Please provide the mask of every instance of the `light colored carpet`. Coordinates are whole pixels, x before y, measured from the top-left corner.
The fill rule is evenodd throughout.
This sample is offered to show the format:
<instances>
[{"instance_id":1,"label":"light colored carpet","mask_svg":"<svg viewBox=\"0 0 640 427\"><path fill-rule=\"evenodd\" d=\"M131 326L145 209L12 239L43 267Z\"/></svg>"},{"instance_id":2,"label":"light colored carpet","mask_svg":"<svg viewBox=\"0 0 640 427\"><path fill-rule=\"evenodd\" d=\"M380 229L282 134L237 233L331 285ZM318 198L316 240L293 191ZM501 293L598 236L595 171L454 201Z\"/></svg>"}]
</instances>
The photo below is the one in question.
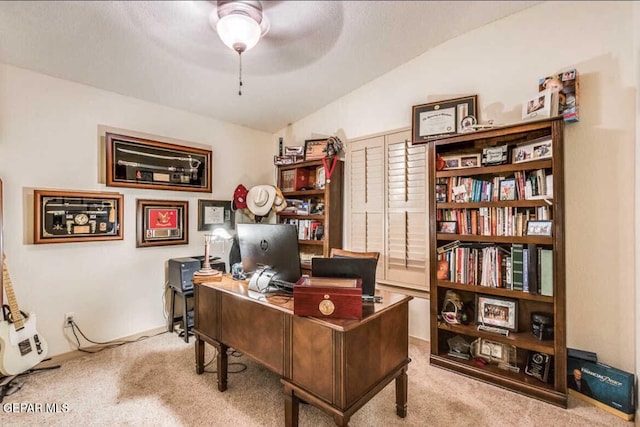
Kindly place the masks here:
<instances>
[{"instance_id":1,"label":"light colored carpet","mask_svg":"<svg viewBox=\"0 0 640 427\"><path fill-rule=\"evenodd\" d=\"M23 426L77 426L81 425L100 426L282 426L284 422L284 400L281 384L277 376L245 356L229 358L230 362L246 364L244 372L230 374L228 390L223 393L217 392L215 373L195 374L193 337L188 345L175 334L165 334L64 362L60 369L41 372L27 377L22 389L3 399L0 425ZM629 427L634 425L605 411L570 397L568 410L563 409L428 365L428 343L413 342L410 347L408 415L404 420L395 415L395 390L393 381L351 418L350 426L621 426ZM304 404L300 408L300 426L334 426L332 418L317 408ZM45 404L58 403L61 413L45 413ZM207 345L206 361L213 359L214 349ZM19 412L13 412L21 404L32 404ZM207 371L215 370L215 362L206 367ZM228 370L234 371L241 367L234 363Z\"/></svg>"}]
</instances>

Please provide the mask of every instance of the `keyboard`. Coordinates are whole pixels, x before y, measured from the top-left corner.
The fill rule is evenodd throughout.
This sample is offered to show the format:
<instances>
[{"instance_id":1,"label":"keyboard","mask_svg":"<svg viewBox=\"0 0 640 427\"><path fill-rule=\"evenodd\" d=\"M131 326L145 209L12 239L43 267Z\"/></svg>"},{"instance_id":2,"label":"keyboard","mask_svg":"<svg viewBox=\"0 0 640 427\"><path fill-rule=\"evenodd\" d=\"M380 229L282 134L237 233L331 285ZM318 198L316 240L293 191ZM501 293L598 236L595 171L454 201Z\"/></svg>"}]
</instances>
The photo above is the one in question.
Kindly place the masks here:
<instances>
[{"instance_id":1,"label":"keyboard","mask_svg":"<svg viewBox=\"0 0 640 427\"><path fill-rule=\"evenodd\" d=\"M274 286L279 289L284 291L293 292L293 290L295 283L279 279L273 279L270 281L270 285Z\"/></svg>"}]
</instances>

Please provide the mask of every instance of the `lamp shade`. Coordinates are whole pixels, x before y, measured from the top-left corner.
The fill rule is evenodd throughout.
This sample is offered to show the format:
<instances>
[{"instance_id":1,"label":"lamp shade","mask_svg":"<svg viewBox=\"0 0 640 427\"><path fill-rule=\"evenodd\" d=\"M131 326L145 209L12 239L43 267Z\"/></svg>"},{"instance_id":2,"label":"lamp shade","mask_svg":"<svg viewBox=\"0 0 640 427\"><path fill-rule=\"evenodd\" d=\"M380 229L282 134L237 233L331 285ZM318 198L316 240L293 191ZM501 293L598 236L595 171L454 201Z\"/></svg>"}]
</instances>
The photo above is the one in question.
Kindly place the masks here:
<instances>
[{"instance_id":1,"label":"lamp shade","mask_svg":"<svg viewBox=\"0 0 640 427\"><path fill-rule=\"evenodd\" d=\"M216 25L216 30L220 38L226 46L241 53L249 50L257 44L261 36L261 26L252 18L240 13L231 13L220 18Z\"/></svg>"}]
</instances>

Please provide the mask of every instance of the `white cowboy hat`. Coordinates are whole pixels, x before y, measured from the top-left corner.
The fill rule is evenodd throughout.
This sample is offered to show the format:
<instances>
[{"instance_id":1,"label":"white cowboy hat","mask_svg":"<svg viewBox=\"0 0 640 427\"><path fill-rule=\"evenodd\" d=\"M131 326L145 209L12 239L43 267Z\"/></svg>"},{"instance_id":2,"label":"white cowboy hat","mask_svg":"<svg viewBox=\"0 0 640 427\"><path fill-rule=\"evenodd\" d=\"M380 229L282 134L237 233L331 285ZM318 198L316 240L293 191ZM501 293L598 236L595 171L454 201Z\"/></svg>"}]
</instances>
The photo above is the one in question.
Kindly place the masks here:
<instances>
[{"instance_id":1,"label":"white cowboy hat","mask_svg":"<svg viewBox=\"0 0 640 427\"><path fill-rule=\"evenodd\" d=\"M247 207L251 213L257 216L264 216L268 214L272 208L276 195L276 190L274 186L270 185L259 185L251 188L248 193L246 199Z\"/></svg>"}]
</instances>

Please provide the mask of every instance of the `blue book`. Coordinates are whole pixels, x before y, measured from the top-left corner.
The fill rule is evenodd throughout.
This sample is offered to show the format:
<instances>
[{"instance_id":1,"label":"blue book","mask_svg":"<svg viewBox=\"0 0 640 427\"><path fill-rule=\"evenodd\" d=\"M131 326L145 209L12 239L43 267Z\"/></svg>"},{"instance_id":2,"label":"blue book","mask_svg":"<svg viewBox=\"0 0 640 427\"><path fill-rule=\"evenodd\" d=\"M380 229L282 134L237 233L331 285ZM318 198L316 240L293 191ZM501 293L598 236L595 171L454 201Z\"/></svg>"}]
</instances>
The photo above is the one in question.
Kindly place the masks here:
<instances>
[{"instance_id":1,"label":"blue book","mask_svg":"<svg viewBox=\"0 0 640 427\"><path fill-rule=\"evenodd\" d=\"M523 270L522 285L523 283L522 290L524 292L529 292L529 250L526 248L522 250L523 258L522 266Z\"/></svg>"}]
</instances>

